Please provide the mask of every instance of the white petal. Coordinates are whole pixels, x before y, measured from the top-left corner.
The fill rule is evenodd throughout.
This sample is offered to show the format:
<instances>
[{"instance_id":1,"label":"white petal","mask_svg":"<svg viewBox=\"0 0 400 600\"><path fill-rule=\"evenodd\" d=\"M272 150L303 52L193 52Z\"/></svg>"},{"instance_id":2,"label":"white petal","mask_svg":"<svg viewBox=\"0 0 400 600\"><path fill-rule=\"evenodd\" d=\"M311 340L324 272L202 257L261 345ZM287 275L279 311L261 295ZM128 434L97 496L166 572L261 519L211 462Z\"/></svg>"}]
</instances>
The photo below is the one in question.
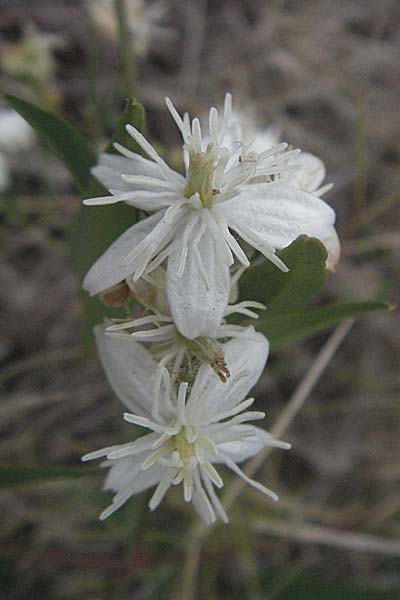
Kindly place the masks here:
<instances>
[{"instance_id":1,"label":"white petal","mask_svg":"<svg viewBox=\"0 0 400 600\"><path fill-rule=\"evenodd\" d=\"M95 197L83 200L83 203L88 206L95 205L93 206L113 204L120 202L125 202L129 205L148 212L152 212L169 206L180 198L179 194L175 192L156 191L140 190L136 191L122 192L111 188L110 191L112 195L101 197Z\"/></svg>"},{"instance_id":2,"label":"white petal","mask_svg":"<svg viewBox=\"0 0 400 600\"><path fill-rule=\"evenodd\" d=\"M215 522L216 518L214 510L212 505L203 488L200 478L200 474L197 468L193 471L194 487L192 491L192 502L196 510L200 517L206 524L210 524Z\"/></svg>"},{"instance_id":3,"label":"white petal","mask_svg":"<svg viewBox=\"0 0 400 600\"><path fill-rule=\"evenodd\" d=\"M106 334L104 326L100 325L95 328L95 335L101 362L110 384L121 401L134 413L146 417L151 417L151 410L154 399L154 378L157 368L157 364L146 349L129 336L121 336L117 339Z\"/></svg>"},{"instance_id":4,"label":"white petal","mask_svg":"<svg viewBox=\"0 0 400 600\"><path fill-rule=\"evenodd\" d=\"M339 241L334 227L335 213L333 209L321 199L307 192L299 190L284 184L272 183L270 184L254 184L243 187L240 195L219 205L218 208L228 221L228 225L239 233L242 224L247 228L253 231L277 250L286 247L300 235L305 234L317 238L326 246L328 253L327 268L332 268L339 258Z\"/></svg>"},{"instance_id":5,"label":"white petal","mask_svg":"<svg viewBox=\"0 0 400 600\"><path fill-rule=\"evenodd\" d=\"M269 349L268 340L251 326L247 328L248 338L242 338L233 339L223 345L224 358L232 376L224 384L215 375L214 371L207 364L201 367L197 376L187 404L188 418L191 423L209 423L216 413L227 411L243 400L259 378L263 370L268 357Z\"/></svg>"},{"instance_id":6,"label":"white petal","mask_svg":"<svg viewBox=\"0 0 400 600\"><path fill-rule=\"evenodd\" d=\"M325 166L322 160L313 154L302 152L296 159L296 163L301 165L301 168L293 176L290 184L302 190L310 192L315 192L320 187L324 180L326 175L326 171Z\"/></svg>"},{"instance_id":7,"label":"white petal","mask_svg":"<svg viewBox=\"0 0 400 600\"><path fill-rule=\"evenodd\" d=\"M119 463L112 467L105 483L105 489L113 489L118 492L114 498L112 504L103 511L100 516L101 521L105 519L122 506L130 497L158 484L166 469L158 464L147 471L142 471L136 472L136 464L128 462L128 458L126 461L120 461L126 464ZM117 484L117 489L114 485L111 487L111 483Z\"/></svg>"},{"instance_id":8,"label":"white petal","mask_svg":"<svg viewBox=\"0 0 400 600\"><path fill-rule=\"evenodd\" d=\"M193 240L189 240L187 250L186 263L182 275L179 275L182 254L185 250L183 239L168 259L167 276L167 294L173 318L180 333L189 339L193 339L200 336L215 337L221 322L228 301L229 289L229 266L222 256L218 245L207 227L197 247L193 246ZM201 266L198 256L204 268L204 273ZM191 236L196 237L196 230Z\"/></svg>"},{"instance_id":9,"label":"white petal","mask_svg":"<svg viewBox=\"0 0 400 600\"><path fill-rule=\"evenodd\" d=\"M257 132L251 145L251 150L257 153L261 153L270 148L274 146L278 145L280 138L280 130L279 126L275 125L271 125L264 130L259 132Z\"/></svg>"},{"instance_id":10,"label":"white petal","mask_svg":"<svg viewBox=\"0 0 400 600\"><path fill-rule=\"evenodd\" d=\"M270 490L260 483L250 478L238 467L234 461L227 457L225 457L225 465L229 468L242 479L251 486L260 491L266 495L270 497L275 501L279 499L278 495L274 492Z\"/></svg>"},{"instance_id":11,"label":"white petal","mask_svg":"<svg viewBox=\"0 0 400 600\"><path fill-rule=\"evenodd\" d=\"M201 469L201 476L205 486L207 492L215 511L218 515L222 522L227 523L230 521L221 503L207 474Z\"/></svg>"},{"instance_id":12,"label":"white petal","mask_svg":"<svg viewBox=\"0 0 400 600\"><path fill-rule=\"evenodd\" d=\"M117 461L110 461L111 468L108 472L103 485L103 490L110 490L116 493L120 491L132 478L140 472L140 466L143 461L143 455L139 455L132 458L130 457L125 459L121 459Z\"/></svg>"},{"instance_id":13,"label":"white petal","mask_svg":"<svg viewBox=\"0 0 400 600\"><path fill-rule=\"evenodd\" d=\"M121 178L122 174L140 175L154 177L162 177L162 172L159 166L155 163L138 155L134 155L130 158L111 154L104 153L100 155L99 162L92 170L92 174L108 189L113 189L121 191L130 191L136 188L131 184L124 183Z\"/></svg>"},{"instance_id":14,"label":"white petal","mask_svg":"<svg viewBox=\"0 0 400 600\"><path fill-rule=\"evenodd\" d=\"M176 470L172 469L166 470L155 491L149 502L149 509L152 511L156 509L159 505L170 487L174 478L176 474Z\"/></svg>"},{"instance_id":15,"label":"white petal","mask_svg":"<svg viewBox=\"0 0 400 600\"><path fill-rule=\"evenodd\" d=\"M83 286L92 296L108 289L131 275L133 271L132 264L126 262L125 259L134 248L154 229L165 213L165 211L159 211L129 228L119 237L93 265L84 279Z\"/></svg>"},{"instance_id":16,"label":"white petal","mask_svg":"<svg viewBox=\"0 0 400 600\"><path fill-rule=\"evenodd\" d=\"M289 449L290 445L275 439L267 432L260 428L252 425L238 425L231 428L228 433L237 434L239 438L242 433L249 436L247 440L246 437L233 441L219 443L218 440L218 435L212 436L212 440L217 444L218 451L232 459L236 463L244 461L258 453L263 447L275 447L283 449ZM214 463L222 463L225 461L217 455L213 456L210 455L209 460ZM224 438L221 434L219 437Z\"/></svg>"}]
</instances>

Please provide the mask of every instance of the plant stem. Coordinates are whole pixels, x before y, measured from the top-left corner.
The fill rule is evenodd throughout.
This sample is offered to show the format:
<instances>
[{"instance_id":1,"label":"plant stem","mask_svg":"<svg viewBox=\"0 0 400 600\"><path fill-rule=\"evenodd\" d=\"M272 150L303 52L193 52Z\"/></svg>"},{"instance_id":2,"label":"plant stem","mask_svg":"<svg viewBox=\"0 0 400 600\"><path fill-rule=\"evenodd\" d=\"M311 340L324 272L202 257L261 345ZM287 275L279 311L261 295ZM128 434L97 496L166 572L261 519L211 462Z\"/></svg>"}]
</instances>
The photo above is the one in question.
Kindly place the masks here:
<instances>
[{"instance_id":1,"label":"plant stem","mask_svg":"<svg viewBox=\"0 0 400 600\"><path fill-rule=\"evenodd\" d=\"M135 91L136 69L135 58L131 42L129 30L127 24L127 17L125 0L115 0L115 10L118 22L119 29L120 47L121 59L127 93L130 96L135 96Z\"/></svg>"}]
</instances>

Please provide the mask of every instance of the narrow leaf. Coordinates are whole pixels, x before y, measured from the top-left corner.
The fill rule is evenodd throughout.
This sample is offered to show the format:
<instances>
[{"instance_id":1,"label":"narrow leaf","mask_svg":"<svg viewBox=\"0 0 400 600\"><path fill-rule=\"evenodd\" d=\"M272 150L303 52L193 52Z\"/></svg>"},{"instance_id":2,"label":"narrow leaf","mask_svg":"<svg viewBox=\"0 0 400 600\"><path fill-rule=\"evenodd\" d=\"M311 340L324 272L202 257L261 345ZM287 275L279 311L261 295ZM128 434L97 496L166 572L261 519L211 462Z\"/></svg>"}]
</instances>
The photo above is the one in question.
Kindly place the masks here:
<instances>
[{"instance_id":1,"label":"narrow leaf","mask_svg":"<svg viewBox=\"0 0 400 600\"><path fill-rule=\"evenodd\" d=\"M310 310L306 311L300 311L281 315L269 316L267 310L264 315L256 324L257 329L266 335L275 349L288 343L332 327L339 323L342 319L354 317L363 313L382 309L389 310L394 308L386 302L374 301L367 301L342 304L336 304Z\"/></svg>"},{"instance_id":2,"label":"narrow leaf","mask_svg":"<svg viewBox=\"0 0 400 600\"><path fill-rule=\"evenodd\" d=\"M89 206L82 205L79 215L70 230L70 238L73 263L81 281L89 269L97 259L107 248L113 242L129 227L137 221L137 211L123 202L115 205ZM142 132L144 125L144 108L134 99L129 99L116 127L115 133L105 151L109 153L116 152L113 144L117 142L140 154L141 150L125 130L126 124L131 124ZM99 298L92 298L83 290L81 295L84 345L88 349L93 343L93 337L92 332L94 325L102 321L105 316L112 317L124 316L122 309L111 309L103 304ZM88 188L84 197L107 196L107 191L92 177Z\"/></svg>"},{"instance_id":3,"label":"narrow leaf","mask_svg":"<svg viewBox=\"0 0 400 600\"><path fill-rule=\"evenodd\" d=\"M64 164L68 169L73 177L76 184L81 192L84 192L88 185L91 178L90 168L96 164L96 156L76 129L62 118L44 110L27 101L12 95L6 95L5 98L10 107L17 111L33 128L45 144Z\"/></svg>"},{"instance_id":4,"label":"narrow leaf","mask_svg":"<svg viewBox=\"0 0 400 600\"><path fill-rule=\"evenodd\" d=\"M0 488L5 488L34 483L38 483L58 479L73 479L101 474L101 469L97 468L58 466L45 466L41 467L35 466L3 466L0 467Z\"/></svg>"},{"instance_id":5,"label":"narrow leaf","mask_svg":"<svg viewBox=\"0 0 400 600\"><path fill-rule=\"evenodd\" d=\"M115 131L105 152L111 154L119 154L119 152L115 149L113 144L116 142L136 153L143 154L143 151L134 139L130 136L126 130L126 124L130 124L143 133L145 126L145 114L143 106L134 98L129 98L126 103L125 109L122 113Z\"/></svg>"}]
</instances>

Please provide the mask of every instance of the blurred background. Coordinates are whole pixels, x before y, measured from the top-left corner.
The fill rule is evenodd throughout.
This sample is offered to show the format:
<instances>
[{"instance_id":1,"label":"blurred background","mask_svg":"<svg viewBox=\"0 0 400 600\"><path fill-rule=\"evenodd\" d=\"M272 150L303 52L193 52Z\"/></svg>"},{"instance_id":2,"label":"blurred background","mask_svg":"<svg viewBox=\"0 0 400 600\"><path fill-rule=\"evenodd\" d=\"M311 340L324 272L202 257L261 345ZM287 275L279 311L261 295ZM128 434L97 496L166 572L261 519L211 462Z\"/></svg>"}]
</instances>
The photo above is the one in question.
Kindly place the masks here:
<instances>
[{"instance_id":1,"label":"blurred background","mask_svg":"<svg viewBox=\"0 0 400 600\"><path fill-rule=\"evenodd\" d=\"M220 105L227 90L232 91L236 107L248 114L260 129L276 124L285 140L324 159L333 189L326 198L335 207L343 257L320 301L382 298L398 304L400 268L399 197L400 189L400 5L397 0L166 0L162 2L94 0L0 0L0 89L67 117L98 152L106 145L129 93L135 94L146 109L148 135L173 163L180 141L163 100L168 94L179 109L202 115L210 105ZM199 538L193 511L173 491L155 514L147 514L146 494L132 500L104 524L96 518L111 498L101 490L101 476L43 481L15 487L2 473L0 484L0 596L9 599L100 600L176 598L299 600L308 599L400 599L400 451L399 368L400 333L398 313L382 311L359 317L284 437L294 445L290 453L273 452L256 477L280 494L280 502L273 506L255 491L247 488L230 510L231 526L219 526ZM81 454L122 440L130 430L121 420L121 407L108 385L95 355L84 357L80 343L80 284L69 259L68 230L80 209L80 199L65 168L3 103L0 107L0 276L0 427L2 464L41 467L78 466ZM330 334L326 332L275 351L256 390L259 409L266 409L268 427L274 423ZM125 8L126 24L122 31L117 19Z\"/></svg>"}]
</instances>

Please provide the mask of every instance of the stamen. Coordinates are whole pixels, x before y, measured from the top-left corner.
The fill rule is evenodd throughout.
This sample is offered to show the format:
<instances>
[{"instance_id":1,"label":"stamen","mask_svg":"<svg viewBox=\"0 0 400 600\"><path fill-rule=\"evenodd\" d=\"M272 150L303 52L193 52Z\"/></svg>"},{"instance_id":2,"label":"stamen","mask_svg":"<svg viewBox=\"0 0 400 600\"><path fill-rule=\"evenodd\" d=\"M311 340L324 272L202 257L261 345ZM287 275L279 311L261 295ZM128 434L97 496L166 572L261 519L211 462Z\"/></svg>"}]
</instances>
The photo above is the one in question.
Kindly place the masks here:
<instances>
[{"instance_id":1,"label":"stamen","mask_svg":"<svg viewBox=\"0 0 400 600\"><path fill-rule=\"evenodd\" d=\"M127 174L121 173L121 180L126 183L129 183L142 186L147 186L159 188L159 187L164 188L170 189L171 191L175 189L174 184L169 181L167 181L153 177L148 176L134 175Z\"/></svg>"},{"instance_id":2,"label":"stamen","mask_svg":"<svg viewBox=\"0 0 400 600\"><path fill-rule=\"evenodd\" d=\"M265 310L266 306L258 302L252 301L244 301L237 304L228 305L223 316L227 316L231 314L236 313L243 314L252 318L256 319L260 318L258 314L254 312L249 310L249 307L256 308L260 310Z\"/></svg>"},{"instance_id":3,"label":"stamen","mask_svg":"<svg viewBox=\"0 0 400 600\"><path fill-rule=\"evenodd\" d=\"M247 483L256 489L260 491L266 495L270 497L275 501L279 499L278 495L264 486L260 483L248 477L237 465L232 459L221 454L220 456L224 461L227 466L236 474Z\"/></svg>"},{"instance_id":4,"label":"stamen","mask_svg":"<svg viewBox=\"0 0 400 600\"><path fill-rule=\"evenodd\" d=\"M158 433L164 433L168 429L163 425L161 425L150 420L144 417L129 413L124 413L123 416L124 420L130 423L138 425L152 430Z\"/></svg>"},{"instance_id":5,"label":"stamen","mask_svg":"<svg viewBox=\"0 0 400 600\"><path fill-rule=\"evenodd\" d=\"M168 470L163 476L160 481L155 491L150 500L148 505L150 510L153 511L158 507L164 497L166 493L170 487L175 476L175 470Z\"/></svg>"},{"instance_id":6,"label":"stamen","mask_svg":"<svg viewBox=\"0 0 400 600\"><path fill-rule=\"evenodd\" d=\"M168 109L171 115L182 134L184 134L184 122L179 114L176 109L169 97L165 97L165 101ZM184 137L184 141L185 139L185 135Z\"/></svg>"},{"instance_id":7,"label":"stamen","mask_svg":"<svg viewBox=\"0 0 400 600\"><path fill-rule=\"evenodd\" d=\"M194 139L196 150L201 153L202 147L202 140L201 127L200 122L198 118L194 118L192 122L192 134Z\"/></svg>"},{"instance_id":8,"label":"stamen","mask_svg":"<svg viewBox=\"0 0 400 600\"><path fill-rule=\"evenodd\" d=\"M123 201L126 199L124 197L120 197L110 196L111 195L103 197L98 197L86 199L83 200L83 204L87 206L99 205L100 206L102 205L115 204L119 202Z\"/></svg>"},{"instance_id":9,"label":"stamen","mask_svg":"<svg viewBox=\"0 0 400 600\"><path fill-rule=\"evenodd\" d=\"M151 158L157 163L166 175L170 175L172 171L165 161L160 157L154 148L144 137L136 128L129 124L126 126L126 130L131 136L148 155Z\"/></svg>"},{"instance_id":10,"label":"stamen","mask_svg":"<svg viewBox=\"0 0 400 600\"><path fill-rule=\"evenodd\" d=\"M220 412L214 415L211 422L215 422L220 421L229 417L231 417L245 410L254 403L254 398L248 398L235 406L229 410L222 412Z\"/></svg>"},{"instance_id":11,"label":"stamen","mask_svg":"<svg viewBox=\"0 0 400 600\"><path fill-rule=\"evenodd\" d=\"M201 476L206 488L207 493L214 508L220 518L224 523L228 523L229 519L217 495L216 494L212 484L209 478L205 472L201 469Z\"/></svg>"},{"instance_id":12,"label":"stamen","mask_svg":"<svg viewBox=\"0 0 400 600\"><path fill-rule=\"evenodd\" d=\"M221 130L221 138L223 138L229 125L230 119L231 119L232 109L232 97L231 93L227 93L225 96L223 118Z\"/></svg>"},{"instance_id":13,"label":"stamen","mask_svg":"<svg viewBox=\"0 0 400 600\"><path fill-rule=\"evenodd\" d=\"M202 467L206 472L210 478L213 483L219 488L223 488L223 481L217 471L210 462L205 462L202 466Z\"/></svg>"},{"instance_id":14,"label":"stamen","mask_svg":"<svg viewBox=\"0 0 400 600\"><path fill-rule=\"evenodd\" d=\"M184 488L184 498L185 502L190 502L192 498L192 494L193 486L192 478L190 476L190 479L185 476L184 477L184 482L183 480Z\"/></svg>"},{"instance_id":15,"label":"stamen","mask_svg":"<svg viewBox=\"0 0 400 600\"><path fill-rule=\"evenodd\" d=\"M218 131L219 127L218 118L218 113L217 108L213 107L210 109L209 116L209 133L211 141L213 144L218 145Z\"/></svg>"},{"instance_id":16,"label":"stamen","mask_svg":"<svg viewBox=\"0 0 400 600\"><path fill-rule=\"evenodd\" d=\"M106 328L106 332L116 331L125 329L129 328L140 327L144 325L161 322L172 322L172 317L156 313L148 316L119 323L107 326Z\"/></svg>"},{"instance_id":17,"label":"stamen","mask_svg":"<svg viewBox=\"0 0 400 600\"><path fill-rule=\"evenodd\" d=\"M149 440L147 435L143 437L131 443L117 449L113 450L107 454L107 459L113 460L132 455L140 453L146 450L152 449L153 443L153 437ZM148 435L153 436L153 434L148 434Z\"/></svg>"},{"instance_id":18,"label":"stamen","mask_svg":"<svg viewBox=\"0 0 400 600\"><path fill-rule=\"evenodd\" d=\"M260 420L265 417L265 413L260 411L249 411L236 416L226 422L222 423L211 424L209 427L209 431L212 431L213 434L217 432L222 431L231 427L247 421Z\"/></svg>"},{"instance_id":19,"label":"stamen","mask_svg":"<svg viewBox=\"0 0 400 600\"><path fill-rule=\"evenodd\" d=\"M158 462L159 458L160 458L169 451L167 447L161 447L155 451L151 454L149 456L141 465L140 467L142 471L146 471L156 463Z\"/></svg>"}]
</instances>

